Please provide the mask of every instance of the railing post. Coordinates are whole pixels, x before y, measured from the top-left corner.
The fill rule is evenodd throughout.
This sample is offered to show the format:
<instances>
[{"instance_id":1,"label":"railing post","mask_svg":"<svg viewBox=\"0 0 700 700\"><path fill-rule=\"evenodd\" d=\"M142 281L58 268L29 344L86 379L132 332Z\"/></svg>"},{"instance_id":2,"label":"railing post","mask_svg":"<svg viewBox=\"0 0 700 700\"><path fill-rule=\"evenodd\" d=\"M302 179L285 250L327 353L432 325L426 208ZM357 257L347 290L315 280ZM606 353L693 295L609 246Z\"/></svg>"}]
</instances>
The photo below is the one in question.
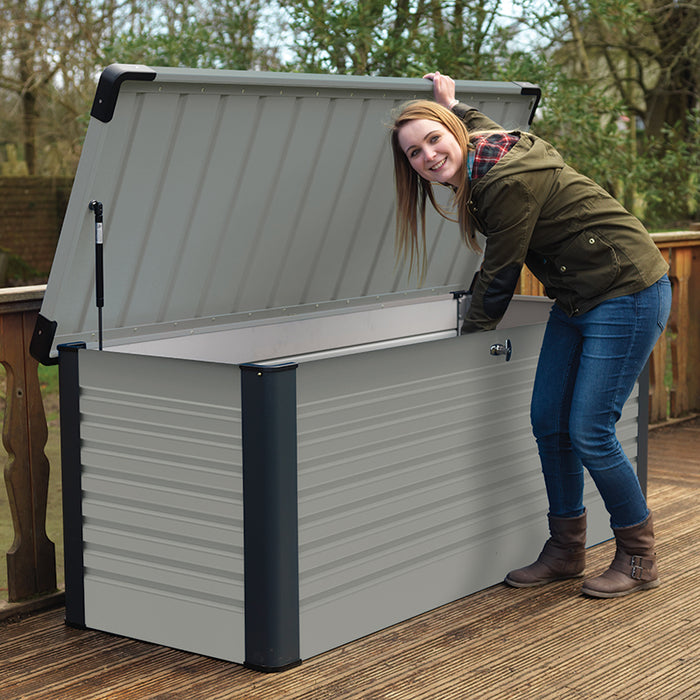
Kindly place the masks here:
<instances>
[{"instance_id":1,"label":"railing post","mask_svg":"<svg viewBox=\"0 0 700 700\"><path fill-rule=\"evenodd\" d=\"M665 376L667 361L667 335L670 323L657 342L652 352L649 363L650 368L649 397L649 423L657 423L666 421L668 417L668 391L665 384ZM670 248L660 247L660 252L670 266Z\"/></svg>"},{"instance_id":2,"label":"railing post","mask_svg":"<svg viewBox=\"0 0 700 700\"><path fill-rule=\"evenodd\" d=\"M689 364L687 374L688 397L690 412L700 412L700 244L691 248L691 268L688 292L688 317L689 321L688 340L688 349Z\"/></svg>"},{"instance_id":3,"label":"railing post","mask_svg":"<svg viewBox=\"0 0 700 700\"><path fill-rule=\"evenodd\" d=\"M688 344L690 329L689 304L689 289L691 269L692 249L688 248L674 248L672 252L671 271L671 277L674 284L674 312L672 316L672 330L676 333L671 342L673 373L673 381L670 394L671 403L670 410L671 417L679 417L689 412L688 377Z\"/></svg>"},{"instance_id":4,"label":"railing post","mask_svg":"<svg viewBox=\"0 0 700 700\"><path fill-rule=\"evenodd\" d=\"M13 545L7 553L8 591L10 603L38 594L56 590L55 548L45 532L48 494L49 464L44 451L48 433L38 377L38 363L29 355L28 348L44 289L43 287L0 290L0 361L7 371L7 398L3 428L3 442L9 457L4 473L15 534Z\"/></svg>"},{"instance_id":5,"label":"railing post","mask_svg":"<svg viewBox=\"0 0 700 700\"><path fill-rule=\"evenodd\" d=\"M671 339L672 386L670 392L670 417L678 417L700 410L700 231L679 231L652 234L652 237L670 264L669 276L673 284L673 307L667 329ZM662 421L666 416L658 418Z\"/></svg>"}]
</instances>

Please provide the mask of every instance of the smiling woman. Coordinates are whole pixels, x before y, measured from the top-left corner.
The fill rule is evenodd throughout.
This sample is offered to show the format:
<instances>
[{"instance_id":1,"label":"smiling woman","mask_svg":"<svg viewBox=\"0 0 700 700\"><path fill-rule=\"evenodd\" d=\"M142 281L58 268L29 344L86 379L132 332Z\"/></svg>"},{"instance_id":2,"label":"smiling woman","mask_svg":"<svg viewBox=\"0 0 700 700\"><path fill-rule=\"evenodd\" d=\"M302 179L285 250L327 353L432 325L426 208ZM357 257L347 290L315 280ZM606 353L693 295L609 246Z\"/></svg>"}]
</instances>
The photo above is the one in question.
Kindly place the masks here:
<instances>
[{"instance_id":1,"label":"smiling woman","mask_svg":"<svg viewBox=\"0 0 700 700\"><path fill-rule=\"evenodd\" d=\"M425 220L426 201L430 201L433 207L446 218L454 220L437 202L432 187L433 182L452 186L460 231L467 246L476 251L480 250L470 218L466 215L470 192L470 178L462 176L466 171L470 151L469 134L465 125L453 112L441 105L427 100L415 100L403 106L395 117L391 132L391 137L397 198L396 219L396 248L398 254L410 258L409 271L413 268L414 261L418 264L419 280L423 280L427 266ZM438 171L429 169L438 165Z\"/></svg>"},{"instance_id":2,"label":"smiling woman","mask_svg":"<svg viewBox=\"0 0 700 700\"><path fill-rule=\"evenodd\" d=\"M461 330L462 334L495 329L508 308L524 265L542 282L549 297L555 300L541 349L531 405L531 417L549 501L550 537L535 564L509 572L504 581L513 587L528 587L582 575L585 563L586 513L583 502L584 467L589 471L605 503L619 549L609 571L584 583L583 593L604 599L658 586L652 518L631 463L619 444L614 425L668 318L671 300L668 266L641 223L600 187L566 164L554 147L528 132L506 130L478 110L455 99L455 81L437 72L424 76L433 82L435 103L423 100L407 103L397 112L391 132L397 202L396 252L418 262L421 275L426 267L426 200L447 217L435 200L432 187L435 182L452 187L461 235L468 246L477 248L474 229L478 228L486 240L483 262L472 284L471 299Z\"/></svg>"}]
</instances>

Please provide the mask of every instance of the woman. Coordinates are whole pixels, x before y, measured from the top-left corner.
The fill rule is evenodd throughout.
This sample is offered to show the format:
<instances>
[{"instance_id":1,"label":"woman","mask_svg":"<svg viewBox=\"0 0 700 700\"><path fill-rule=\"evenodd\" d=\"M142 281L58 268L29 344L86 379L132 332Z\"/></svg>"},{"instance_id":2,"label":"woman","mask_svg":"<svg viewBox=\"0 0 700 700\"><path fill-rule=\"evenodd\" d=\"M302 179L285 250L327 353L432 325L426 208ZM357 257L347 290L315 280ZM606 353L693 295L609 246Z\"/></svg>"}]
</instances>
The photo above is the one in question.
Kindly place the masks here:
<instances>
[{"instance_id":1,"label":"woman","mask_svg":"<svg viewBox=\"0 0 700 700\"><path fill-rule=\"evenodd\" d=\"M528 132L507 132L471 106L457 102L454 80L437 72L424 76L433 81L435 101L419 100L403 106L391 128L397 195L397 253L417 263L422 277L426 255L424 215L427 200L445 216L432 195L432 182L452 187L460 230L467 246L479 250L475 230L482 232L486 241L482 266L472 286L471 304L462 327L462 333L494 329L507 308L525 263L554 300L539 359L531 405L531 419L541 461L549 504L549 538L535 563L510 572L504 581L514 587L527 587L584 575L586 516L583 500L583 466L589 471L609 513L617 547L613 562L603 574L584 582L582 593L608 599L659 586L652 518L635 472L616 438L615 423L668 319L672 299L667 265L641 223L604 190L566 165L555 148Z\"/></svg>"}]
</instances>

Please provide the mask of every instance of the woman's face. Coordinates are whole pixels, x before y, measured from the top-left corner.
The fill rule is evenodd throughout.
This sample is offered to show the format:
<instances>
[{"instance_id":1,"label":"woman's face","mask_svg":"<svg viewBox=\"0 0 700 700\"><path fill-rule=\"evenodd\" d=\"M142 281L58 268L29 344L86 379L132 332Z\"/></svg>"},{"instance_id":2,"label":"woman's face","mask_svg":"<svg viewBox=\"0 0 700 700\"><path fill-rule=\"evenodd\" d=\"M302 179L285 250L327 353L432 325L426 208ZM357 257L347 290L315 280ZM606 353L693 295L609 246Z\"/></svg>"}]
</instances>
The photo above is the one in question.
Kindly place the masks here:
<instances>
[{"instance_id":1,"label":"woman's face","mask_svg":"<svg viewBox=\"0 0 700 700\"><path fill-rule=\"evenodd\" d=\"M407 122L398 131L398 142L409 163L420 176L427 180L451 185L458 187L462 180L463 156L462 151L457 141L450 131L439 122L427 119L418 119Z\"/></svg>"}]
</instances>

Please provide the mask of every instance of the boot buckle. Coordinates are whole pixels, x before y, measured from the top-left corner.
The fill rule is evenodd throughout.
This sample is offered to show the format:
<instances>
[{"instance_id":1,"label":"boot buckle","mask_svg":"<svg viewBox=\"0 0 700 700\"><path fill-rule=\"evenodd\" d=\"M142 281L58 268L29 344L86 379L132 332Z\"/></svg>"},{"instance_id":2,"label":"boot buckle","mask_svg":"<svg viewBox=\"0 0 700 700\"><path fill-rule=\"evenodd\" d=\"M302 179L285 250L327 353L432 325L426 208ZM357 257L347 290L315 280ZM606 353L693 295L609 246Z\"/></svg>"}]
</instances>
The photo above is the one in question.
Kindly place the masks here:
<instances>
[{"instance_id":1,"label":"boot buckle","mask_svg":"<svg viewBox=\"0 0 700 700\"><path fill-rule=\"evenodd\" d=\"M631 570L630 573L631 578L638 580L642 580L644 572L643 563L643 558L637 555L633 555L630 559Z\"/></svg>"}]
</instances>

